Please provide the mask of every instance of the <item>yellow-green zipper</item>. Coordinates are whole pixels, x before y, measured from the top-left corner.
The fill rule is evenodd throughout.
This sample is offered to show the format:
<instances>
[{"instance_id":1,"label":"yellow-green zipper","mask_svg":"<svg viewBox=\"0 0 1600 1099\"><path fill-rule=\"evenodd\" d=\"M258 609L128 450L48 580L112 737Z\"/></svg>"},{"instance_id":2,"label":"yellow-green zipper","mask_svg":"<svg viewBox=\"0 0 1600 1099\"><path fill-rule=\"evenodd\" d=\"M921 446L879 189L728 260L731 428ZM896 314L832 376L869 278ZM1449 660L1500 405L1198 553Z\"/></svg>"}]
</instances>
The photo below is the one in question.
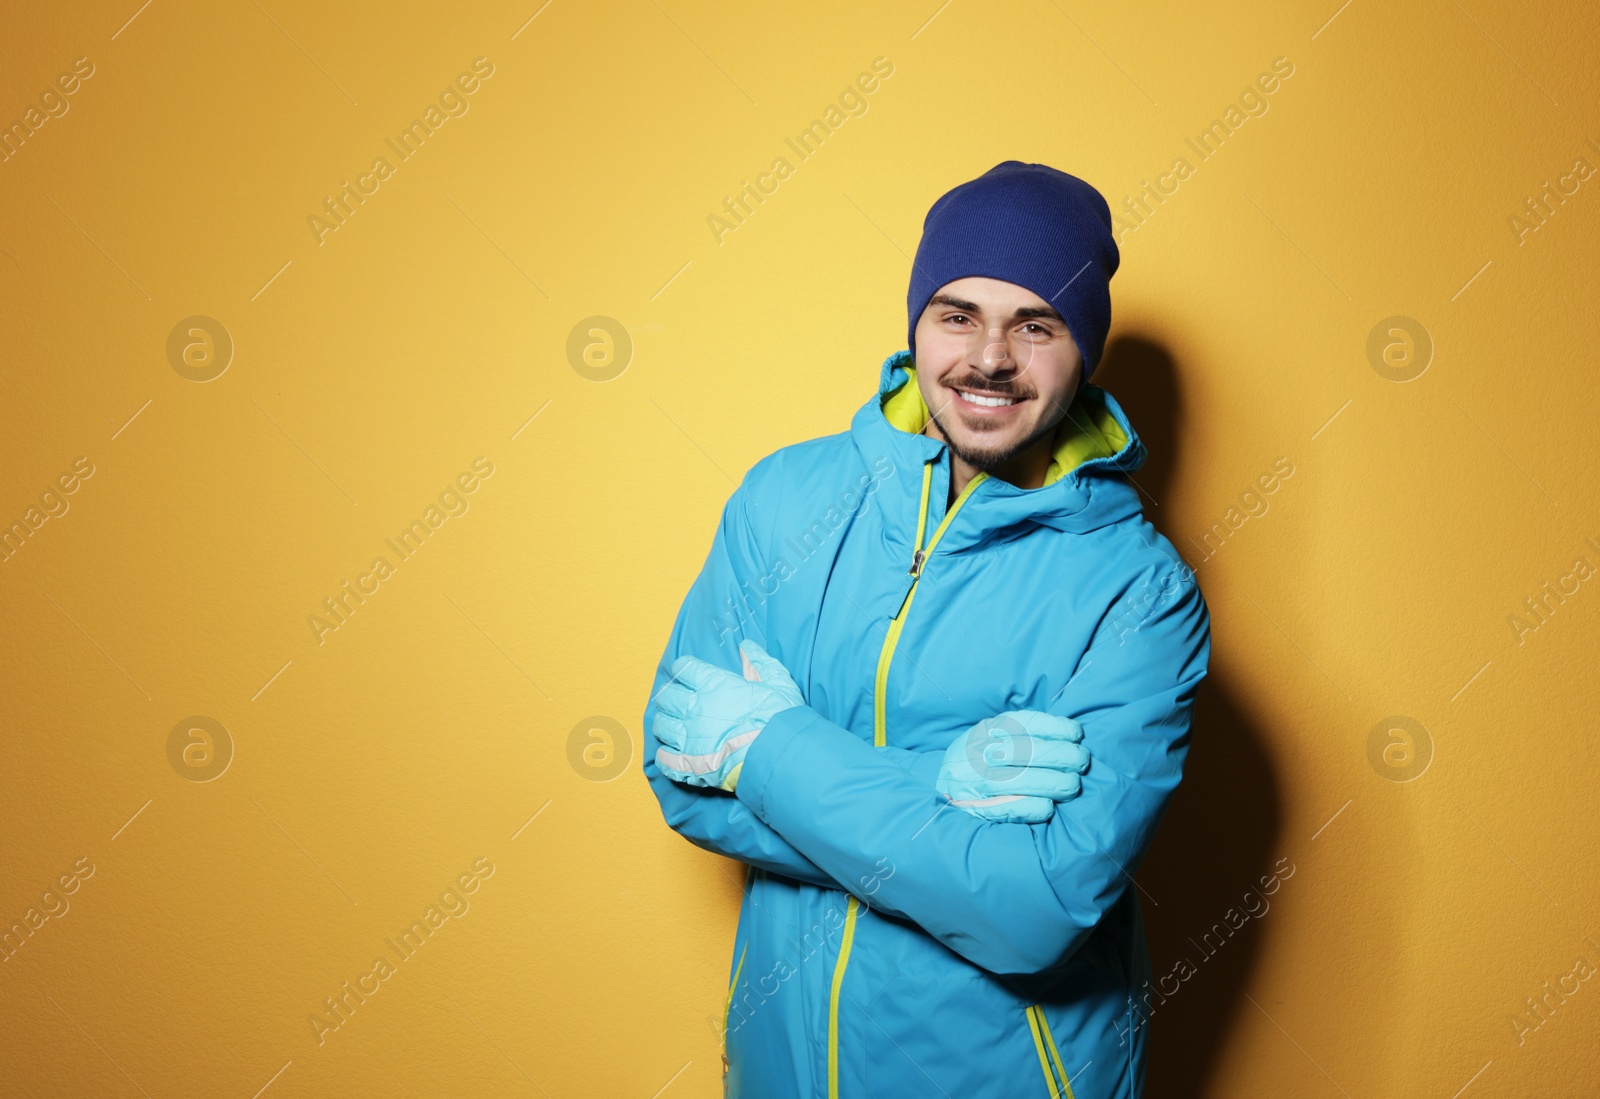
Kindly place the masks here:
<instances>
[{"instance_id":1,"label":"yellow-green zipper","mask_svg":"<svg viewBox=\"0 0 1600 1099\"><path fill-rule=\"evenodd\" d=\"M978 472L953 502L927 544L923 547L932 475L932 462L924 462L917 530L912 561L909 571L912 581L891 622L881 650L876 672L874 692L874 745L881 747L886 745L886 693L888 673L895 649L918 584L928 559L956 514L979 483L988 478L986 473ZM838 1099L838 1001L852 943L859 906L858 898L850 896L839 955L835 965L830 996L828 1023L828 1099Z\"/></svg>"},{"instance_id":2,"label":"yellow-green zipper","mask_svg":"<svg viewBox=\"0 0 1600 1099\"><path fill-rule=\"evenodd\" d=\"M1025 1008L1025 1012L1042 1070L1049 1087L1051 1099L1074 1099L1069 1079L1062 1064L1058 1048L1051 1033L1042 1005L1036 1003ZM1050 1067L1053 1061L1055 1071ZM1057 1080L1059 1074L1059 1086Z\"/></svg>"},{"instance_id":3,"label":"yellow-green zipper","mask_svg":"<svg viewBox=\"0 0 1600 1099\"><path fill-rule=\"evenodd\" d=\"M838 1099L838 1051L837 1046L838 1024L838 1003L844 974L853 937L859 903L856 897L850 895L847 905L847 914L840 949L833 975L830 996L828 1028L828 1085L830 1099Z\"/></svg>"},{"instance_id":4,"label":"yellow-green zipper","mask_svg":"<svg viewBox=\"0 0 1600 1099\"><path fill-rule=\"evenodd\" d=\"M921 502L915 548L909 574L913 578L901 605L892 619L881 651L876 673L874 695L874 745L881 747L886 745L886 695L888 674L895 649L926 563L954 517L973 491L988 475L982 472L977 473L957 497L934 532L925 550L922 546L932 473L932 463L925 463L921 495Z\"/></svg>"}]
</instances>

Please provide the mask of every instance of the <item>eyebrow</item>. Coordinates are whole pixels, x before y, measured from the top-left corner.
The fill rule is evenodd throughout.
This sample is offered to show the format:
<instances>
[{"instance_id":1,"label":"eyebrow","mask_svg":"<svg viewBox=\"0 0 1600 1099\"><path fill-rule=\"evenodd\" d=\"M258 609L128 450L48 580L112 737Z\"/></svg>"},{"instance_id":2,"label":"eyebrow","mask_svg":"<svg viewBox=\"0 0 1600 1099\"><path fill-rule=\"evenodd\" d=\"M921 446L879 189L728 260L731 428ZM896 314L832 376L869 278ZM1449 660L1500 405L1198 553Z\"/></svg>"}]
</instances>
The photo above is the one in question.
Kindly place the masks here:
<instances>
[{"instance_id":1,"label":"eyebrow","mask_svg":"<svg viewBox=\"0 0 1600 1099\"><path fill-rule=\"evenodd\" d=\"M1018 308L1012 315L1012 319L1046 318L1065 324L1064 320L1054 308L1026 306ZM941 293L933 296L930 300L930 304L941 304L966 312L983 315L982 309L975 303Z\"/></svg>"}]
</instances>

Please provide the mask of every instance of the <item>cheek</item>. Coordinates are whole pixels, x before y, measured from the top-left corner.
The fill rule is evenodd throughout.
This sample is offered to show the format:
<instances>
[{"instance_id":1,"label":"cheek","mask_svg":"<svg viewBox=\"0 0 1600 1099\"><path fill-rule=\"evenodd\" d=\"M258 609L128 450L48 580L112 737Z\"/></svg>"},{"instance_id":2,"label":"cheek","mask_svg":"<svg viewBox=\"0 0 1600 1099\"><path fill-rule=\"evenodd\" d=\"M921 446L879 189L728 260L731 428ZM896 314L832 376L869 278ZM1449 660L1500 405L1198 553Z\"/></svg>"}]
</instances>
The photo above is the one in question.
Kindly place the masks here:
<instances>
[{"instance_id":1,"label":"cheek","mask_svg":"<svg viewBox=\"0 0 1600 1099\"><path fill-rule=\"evenodd\" d=\"M1028 381L1042 396L1054 395L1066 403L1075 395L1078 376L1075 358L1069 350L1050 345L1039 345L1031 348L1023 346L1015 353Z\"/></svg>"},{"instance_id":2,"label":"cheek","mask_svg":"<svg viewBox=\"0 0 1600 1099\"><path fill-rule=\"evenodd\" d=\"M918 369L918 385L923 402L926 406L936 414L940 412L948 399L938 382L938 371L924 367ZM924 373L925 368L929 373Z\"/></svg>"},{"instance_id":3,"label":"cheek","mask_svg":"<svg viewBox=\"0 0 1600 1099\"><path fill-rule=\"evenodd\" d=\"M1068 342L1064 345L1058 345L1051 350L1050 377L1063 403L1070 403L1077 393L1082 379L1082 359L1075 345Z\"/></svg>"},{"instance_id":4,"label":"cheek","mask_svg":"<svg viewBox=\"0 0 1600 1099\"><path fill-rule=\"evenodd\" d=\"M919 339L915 360L917 379L925 401L937 399L942 403L947 393L942 383L947 379L964 376L970 372L965 366L966 357L961 346L952 347L935 339L930 339L925 346Z\"/></svg>"},{"instance_id":5,"label":"cheek","mask_svg":"<svg viewBox=\"0 0 1600 1099\"><path fill-rule=\"evenodd\" d=\"M935 324L921 322L915 332L916 357L919 362L943 362L951 358L965 355L965 342L958 334L954 334Z\"/></svg>"}]
</instances>

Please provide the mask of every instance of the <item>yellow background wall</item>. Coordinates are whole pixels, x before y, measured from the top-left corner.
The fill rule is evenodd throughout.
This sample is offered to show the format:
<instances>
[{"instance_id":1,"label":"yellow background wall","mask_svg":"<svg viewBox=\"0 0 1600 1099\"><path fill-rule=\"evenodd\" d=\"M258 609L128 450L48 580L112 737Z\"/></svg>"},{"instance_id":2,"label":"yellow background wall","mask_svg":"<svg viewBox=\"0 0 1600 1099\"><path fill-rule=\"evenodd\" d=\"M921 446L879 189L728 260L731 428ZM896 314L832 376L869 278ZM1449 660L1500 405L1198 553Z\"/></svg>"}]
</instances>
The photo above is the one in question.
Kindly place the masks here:
<instances>
[{"instance_id":1,"label":"yellow background wall","mask_svg":"<svg viewBox=\"0 0 1600 1099\"><path fill-rule=\"evenodd\" d=\"M1142 222L1126 212L1111 350L1096 380L1122 399L1154 455L1140 479L1151 517L1196 566L1213 615L1214 663L1197 712L1190 774L1140 879L1158 975L1192 964L1153 1015L1152 1096L1589 1095L1600 1068L1600 983L1572 976L1600 966L1592 721L1599 618L1594 282L1600 230L1600 166L1596 10L1582 3L1065 4L721 5L679 0L398 5L119 3L7 5L0 19L0 122L40 111L0 168L0 306L4 311L0 520L27 528L0 565L4 681L0 923L37 925L0 967L0 1096L719 1095L718 1028L742 873L667 831L638 768L638 728L655 662L734 481L773 448L844 428L905 336L904 292L924 212L939 193L1007 158L1043 161L1089 179L1118 207L1185 157L1192 169ZM318 1036L309 1020L433 905L455 911L341 1026ZM806 160L785 149L879 57L893 70ZM1277 62L1293 71L1204 160L1188 145ZM406 161L386 146L480 58L481 78ZM712 229L725 199L786 155L794 170L736 230ZM1274 866L1294 872L1213 956L1198 944ZM580 375L568 336L591 316L619 323L631 348L590 352L606 382ZM323 203L387 155L394 170L334 229ZM348 583L377 585L336 629L309 621ZM386 545L433 506L437 526L409 559ZM1571 190L1539 224L1524 205L1549 183ZM1249 493L1282 460L1270 496Z\"/></svg>"}]
</instances>

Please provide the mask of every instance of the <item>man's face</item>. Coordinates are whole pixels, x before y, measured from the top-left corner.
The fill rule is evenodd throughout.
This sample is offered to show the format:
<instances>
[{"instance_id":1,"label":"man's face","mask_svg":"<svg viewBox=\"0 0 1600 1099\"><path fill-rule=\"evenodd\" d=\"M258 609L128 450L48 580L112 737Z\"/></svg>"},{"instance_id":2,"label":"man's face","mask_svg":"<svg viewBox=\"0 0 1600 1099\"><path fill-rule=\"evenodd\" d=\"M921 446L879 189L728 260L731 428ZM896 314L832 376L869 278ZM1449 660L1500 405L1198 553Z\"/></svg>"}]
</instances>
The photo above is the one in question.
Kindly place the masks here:
<instances>
[{"instance_id":1,"label":"man's face","mask_svg":"<svg viewBox=\"0 0 1600 1099\"><path fill-rule=\"evenodd\" d=\"M941 436L955 455L978 470L993 471L1042 438L1050 437L1076 395L1082 376L1082 357L1064 321L1045 300L1017 284L986 277L967 277L945 284L931 298L915 327L915 363L918 386Z\"/></svg>"}]
</instances>

